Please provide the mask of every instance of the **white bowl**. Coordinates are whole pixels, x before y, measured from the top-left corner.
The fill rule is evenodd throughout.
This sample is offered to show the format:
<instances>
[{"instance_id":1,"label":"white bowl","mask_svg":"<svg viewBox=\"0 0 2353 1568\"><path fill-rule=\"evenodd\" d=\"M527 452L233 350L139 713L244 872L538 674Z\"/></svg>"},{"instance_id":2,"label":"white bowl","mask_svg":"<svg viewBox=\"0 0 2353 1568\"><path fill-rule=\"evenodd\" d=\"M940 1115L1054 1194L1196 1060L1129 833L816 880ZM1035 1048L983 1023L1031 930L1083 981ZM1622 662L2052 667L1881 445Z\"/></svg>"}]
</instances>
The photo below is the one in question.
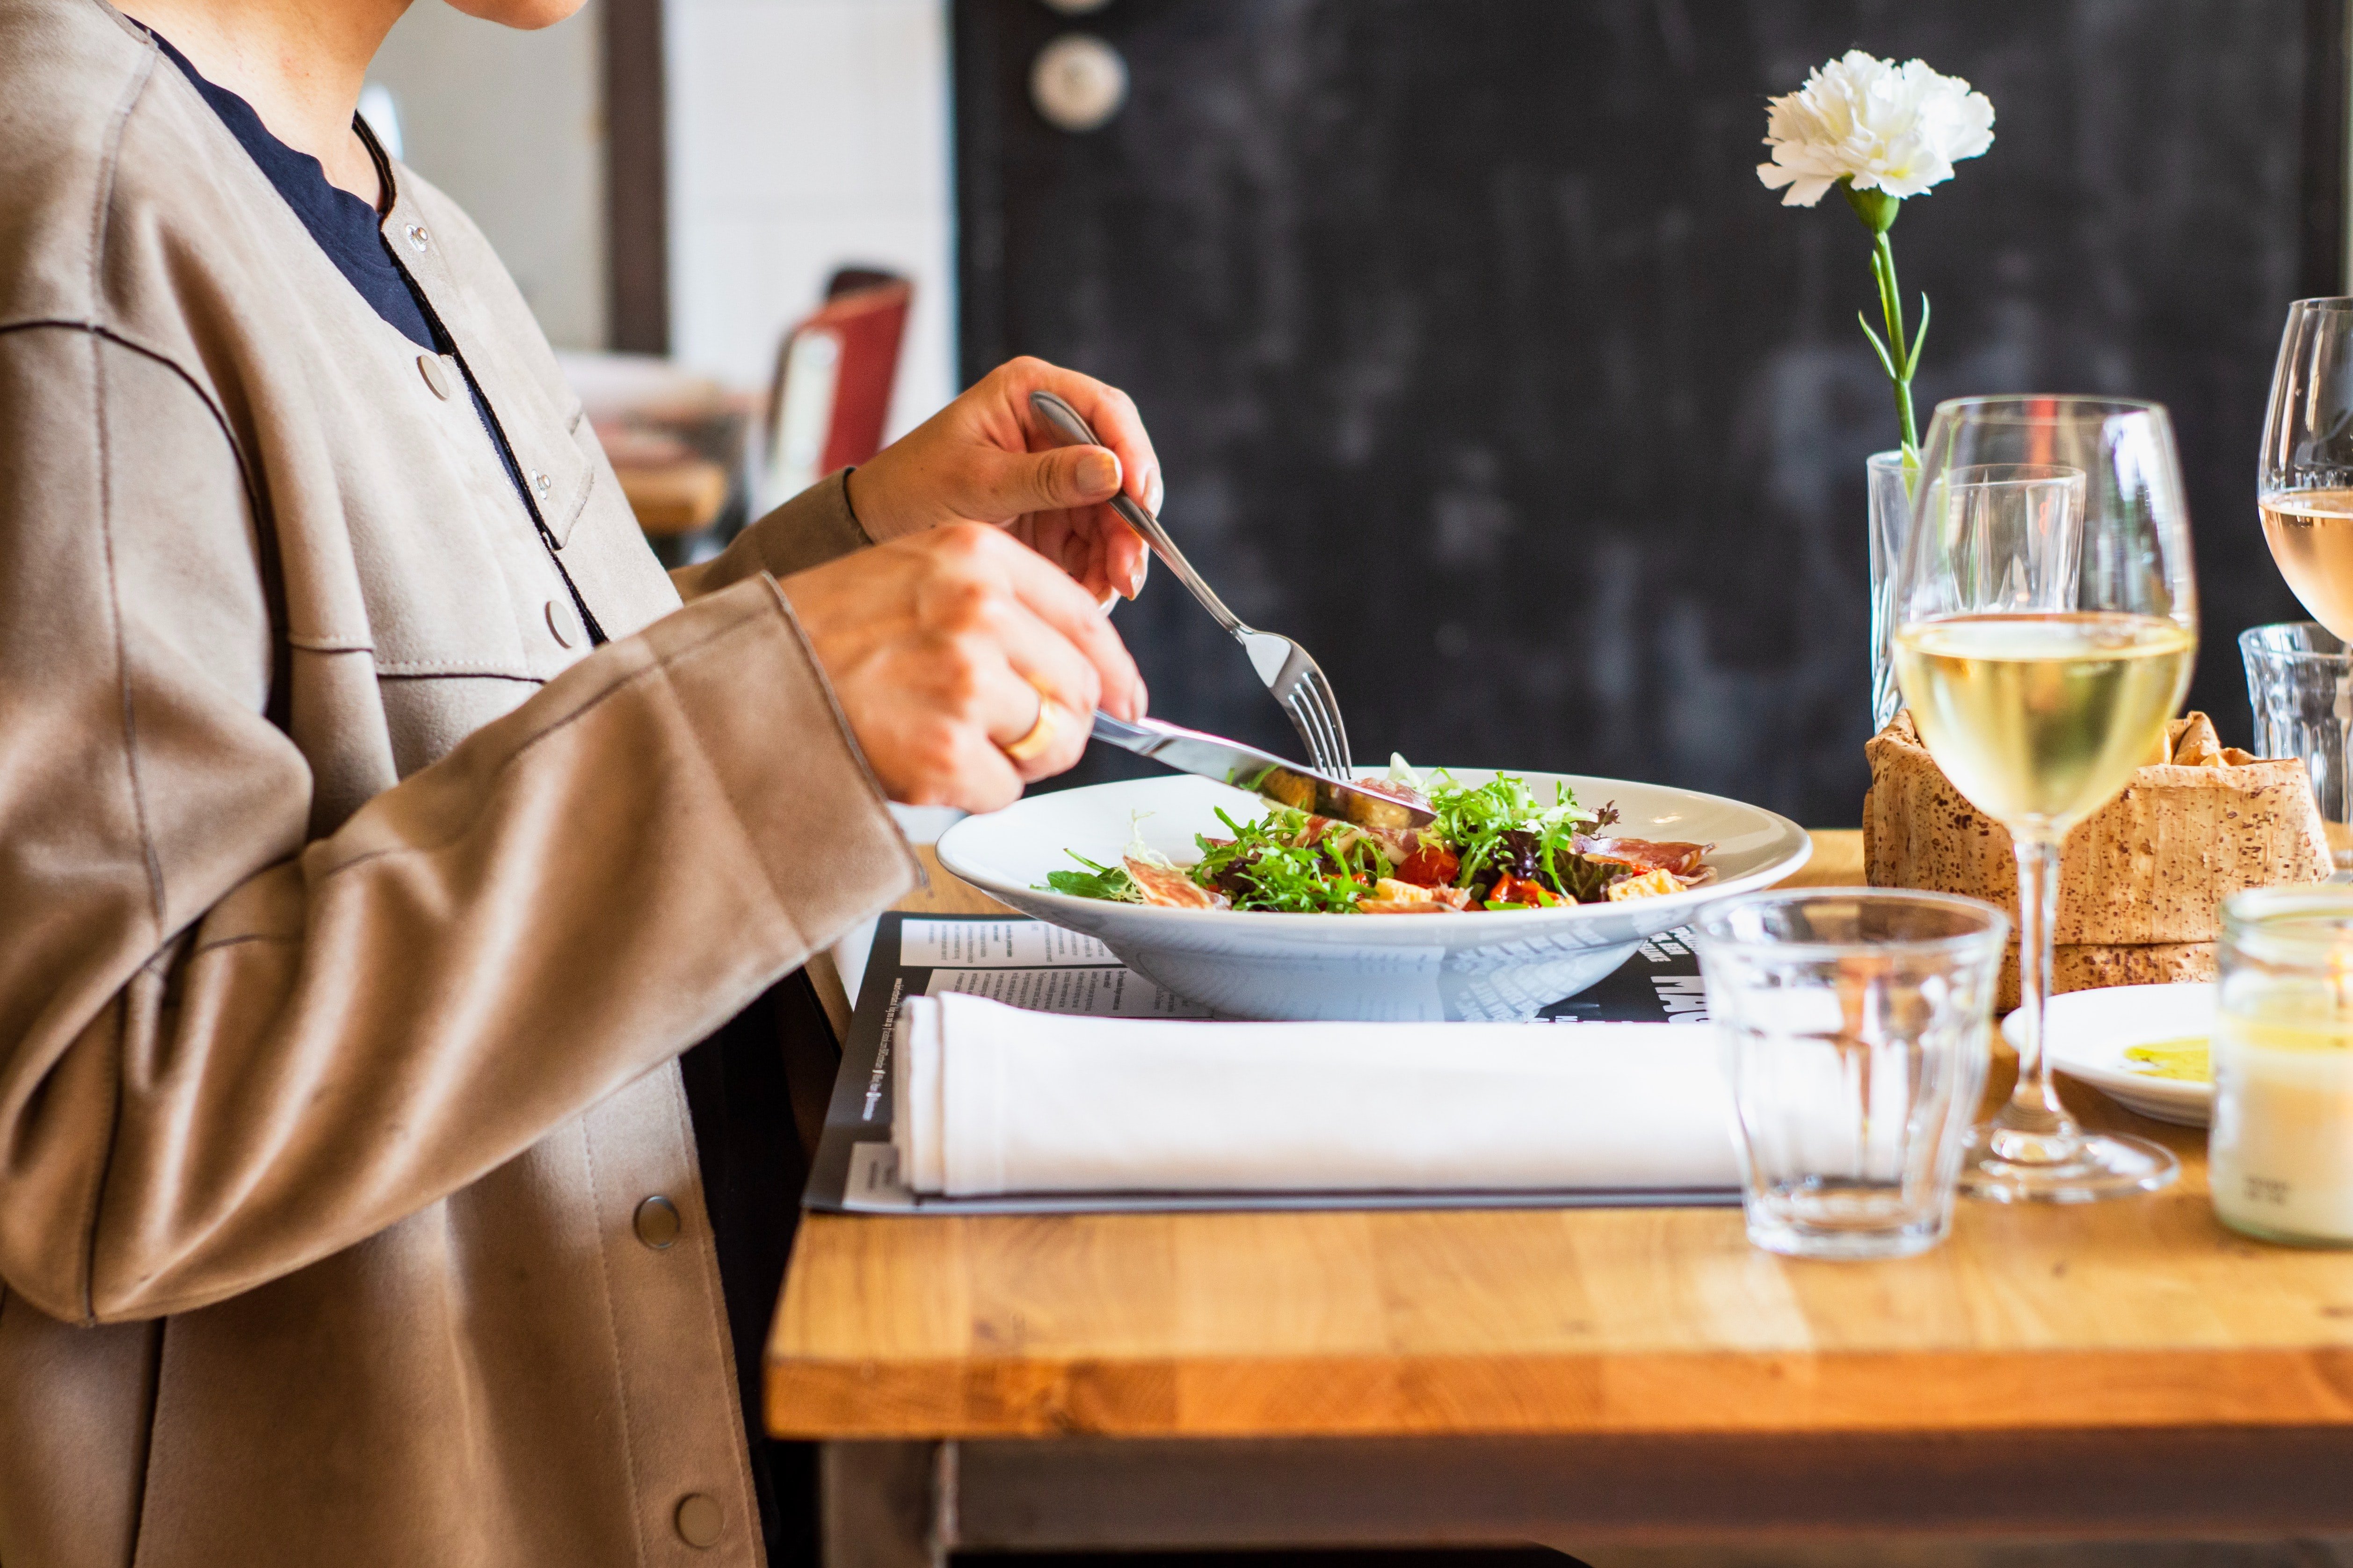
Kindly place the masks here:
<instances>
[{"instance_id":1,"label":"white bowl","mask_svg":"<svg viewBox=\"0 0 2353 1568\"><path fill-rule=\"evenodd\" d=\"M1588 809L1615 802L1621 816L1610 832L1641 838L1711 842L1715 880L1691 890L1651 899L1542 910L1402 916L1330 915L1182 910L1093 900L1042 890L1049 871L1077 868L1067 850L1112 865L1134 837L1182 864L1198 858L1196 833L1224 836L1215 807L1246 822L1263 811L1258 797L1205 779L1178 774L1029 796L1001 812L963 819L939 839L938 856L949 870L1029 915L1099 938L1134 969L1178 994L1227 1016L1259 1018L1406 1020L1524 1018L1611 973L1646 937L1688 923L1707 904L1780 881L1805 863L1812 847L1805 831L1780 816L1728 799L1662 786L1569 774L1523 773L1542 800L1564 782ZM1465 784L1491 780L1493 770L1450 769Z\"/></svg>"},{"instance_id":2,"label":"white bowl","mask_svg":"<svg viewBox=\"0 0 2353 1568\"><path fill-rule=\"evenodd\" d=\"M2155 1078L2137 1070L2123 1054L2128 1048L2181 1037L2209 1035L2214 1009L2212 983L2183 983L2098 988L2053 996L2045 1006L2045 1042L2053 1068L2094 1087L2134 1111L2159 1121L2192 1127L2209 1124L2213 1097L2212 1084ZM2015 1049L2019 1042L2020 1015L2014 1012L2003 1022L2004 1039Z\"/></svg>"}]
</instances>

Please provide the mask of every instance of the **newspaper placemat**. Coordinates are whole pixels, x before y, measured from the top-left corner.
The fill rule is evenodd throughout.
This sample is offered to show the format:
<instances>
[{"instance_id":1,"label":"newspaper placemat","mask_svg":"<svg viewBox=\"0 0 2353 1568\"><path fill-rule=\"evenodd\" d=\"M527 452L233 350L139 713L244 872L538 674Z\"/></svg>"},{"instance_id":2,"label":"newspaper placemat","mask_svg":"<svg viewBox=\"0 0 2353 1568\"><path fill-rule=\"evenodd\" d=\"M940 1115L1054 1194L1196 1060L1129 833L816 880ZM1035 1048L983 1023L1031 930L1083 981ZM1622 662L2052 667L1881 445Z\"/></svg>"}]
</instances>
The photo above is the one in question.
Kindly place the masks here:
<instances>
[{"instance_id":1,"label":"newspaper placemat","mask_svg":"<svg viewBox=\"0 0 2353 1568\"><path fill-rule=\"evenodd\" d=\"M1050 1194L971 1198L920 1197L900 1179L892 1138L891 1042L906 997L965 992L1039 1011L1110 1017L1207 1018L1212 1015L1127 968L1097 940L1028 918L911 916L892 911L879 921L804 1206L821 1212L903 1214L1436 1208L1722 1206L1738 1203L1734 1189L1607 1189L1483 1191ZM1708 1020L1696 960L1680 929L1647 941L1621 968L1582 994L1544 1008L1539 1017L1556 1023L1621 1021L1704 1025Z\"/></svg>"}]
</instances>

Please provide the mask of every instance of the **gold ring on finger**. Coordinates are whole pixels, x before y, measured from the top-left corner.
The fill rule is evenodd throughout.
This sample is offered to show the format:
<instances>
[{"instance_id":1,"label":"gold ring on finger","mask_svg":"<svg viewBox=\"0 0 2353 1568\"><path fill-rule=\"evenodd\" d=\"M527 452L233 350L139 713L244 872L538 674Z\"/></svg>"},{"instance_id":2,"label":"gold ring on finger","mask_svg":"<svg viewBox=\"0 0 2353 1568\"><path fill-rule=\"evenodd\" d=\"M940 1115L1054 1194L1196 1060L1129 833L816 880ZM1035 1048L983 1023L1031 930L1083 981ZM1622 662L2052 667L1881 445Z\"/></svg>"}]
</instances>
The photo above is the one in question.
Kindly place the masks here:
<instances>
[{"instance_id":1,"label":"gold ring on finger","mask_svg":"<svg viewBox=\"0 0 2353 1568\"><path fill-rule=\"evenodd\" d=\"M1037 717L1028 731L1015 741L1002 744L1000 748L1008 758L1018 763L1026 763L1043 753L1054 741L1057 727L1053 716L1054 706L1045 687L1032 679L1039 698Z\"/></svg>"}]
</instances>

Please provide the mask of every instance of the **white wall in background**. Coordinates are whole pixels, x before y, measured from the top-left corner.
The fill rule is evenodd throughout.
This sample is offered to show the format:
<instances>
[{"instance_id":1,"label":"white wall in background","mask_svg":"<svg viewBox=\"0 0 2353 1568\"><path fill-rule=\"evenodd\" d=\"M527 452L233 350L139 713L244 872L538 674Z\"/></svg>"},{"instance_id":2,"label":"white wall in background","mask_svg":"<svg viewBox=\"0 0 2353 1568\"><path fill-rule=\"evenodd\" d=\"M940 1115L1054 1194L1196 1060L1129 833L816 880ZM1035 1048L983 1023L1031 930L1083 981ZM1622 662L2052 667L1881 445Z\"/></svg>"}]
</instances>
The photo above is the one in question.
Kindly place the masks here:
<instances>
[{"instance_id":1,"label":"white wall in background","mask_svg":"<svg viewBox=\"0 0 2353 1568\"><path fill-rule=\"evenodd\" d=\"M396 101L404 143L404 162L454 197L487 234L554 343L564 348L599 348L607 339L603 128L599 0L554 27L527 34L471 18L436 0L420 0L394 29L372 68L370 80L390 89Z\"/></svg>"},{"instance_id":2,"label":"white wall in background","mask_svg":"<svg viewBox=\"0 0 2353 1568\"><path fill-rule=\"evenodd\" d=\"M912 277L916 293L886 434L895 437L955 394L953 187L950 162L948 23L945 0L667 0L671 324L674 356L735 385L765 387L783 331L818 304L825 279L840 264L874 264Z\"/></svg>"}]
</instances>

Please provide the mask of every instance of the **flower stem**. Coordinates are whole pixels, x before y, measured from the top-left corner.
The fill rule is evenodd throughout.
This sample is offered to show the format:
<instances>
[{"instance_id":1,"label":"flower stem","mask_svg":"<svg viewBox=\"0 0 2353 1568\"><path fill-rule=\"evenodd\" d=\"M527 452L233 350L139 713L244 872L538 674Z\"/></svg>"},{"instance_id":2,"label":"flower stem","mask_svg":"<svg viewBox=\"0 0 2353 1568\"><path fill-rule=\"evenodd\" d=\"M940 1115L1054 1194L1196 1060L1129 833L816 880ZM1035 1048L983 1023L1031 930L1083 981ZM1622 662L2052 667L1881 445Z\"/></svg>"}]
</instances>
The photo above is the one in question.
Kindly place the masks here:
<instances>
[{"instance_id":1,"label":"flower stem","mask_svg":"<svg viewBox=\"0 0 2353 1568\"><path fill-rule=\"evenodd\" d=\"M1883 227L1873 234L1873 270L1879 287L1890 356L1889 368L1906 474L1917 468L1917 434L1911 391L1911 374L1917 350L1906 336L1889 232Z\"/></svg>"}]
</instances>

